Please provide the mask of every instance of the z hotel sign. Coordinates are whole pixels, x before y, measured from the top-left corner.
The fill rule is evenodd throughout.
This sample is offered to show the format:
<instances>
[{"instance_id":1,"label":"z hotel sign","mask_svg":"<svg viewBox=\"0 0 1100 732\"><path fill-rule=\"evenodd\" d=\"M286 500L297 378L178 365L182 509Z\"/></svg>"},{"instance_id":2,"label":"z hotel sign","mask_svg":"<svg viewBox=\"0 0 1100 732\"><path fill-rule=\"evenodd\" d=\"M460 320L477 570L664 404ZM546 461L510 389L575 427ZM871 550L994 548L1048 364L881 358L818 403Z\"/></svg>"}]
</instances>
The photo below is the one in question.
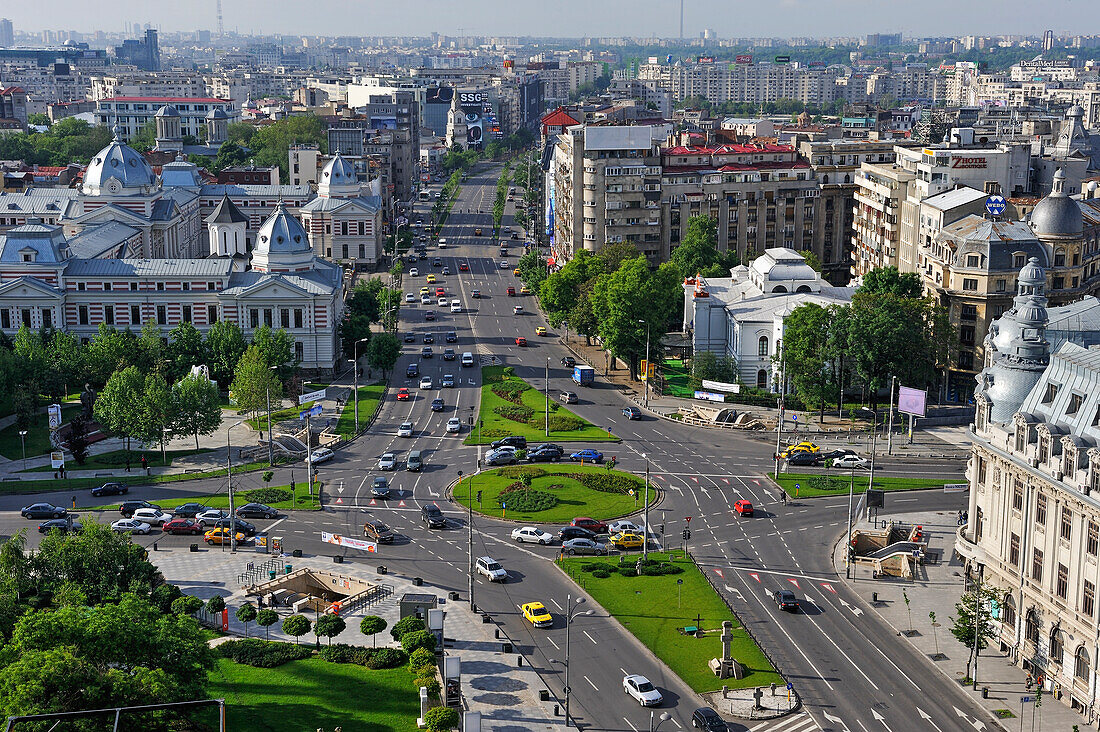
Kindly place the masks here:
<instances>
[{"instance_id":1,"label":"z hotel sign","mask_svg":"<svg viewBox=\"0 0 1100 732\"><path fill-rule=\"evenodd\" d=\"M987 159L983 157L952 157L951 169L983 169L987 168Z\"/></svg>"}]
</instances>

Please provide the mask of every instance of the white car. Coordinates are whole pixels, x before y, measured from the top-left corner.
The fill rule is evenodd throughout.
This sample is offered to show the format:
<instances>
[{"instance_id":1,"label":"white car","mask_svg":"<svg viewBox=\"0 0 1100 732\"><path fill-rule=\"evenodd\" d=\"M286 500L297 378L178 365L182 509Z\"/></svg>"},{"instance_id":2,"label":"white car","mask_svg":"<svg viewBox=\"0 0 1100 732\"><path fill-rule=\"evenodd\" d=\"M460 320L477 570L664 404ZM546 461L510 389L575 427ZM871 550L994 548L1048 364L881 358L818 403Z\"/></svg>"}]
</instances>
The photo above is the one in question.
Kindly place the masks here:
<instances>
[{"instance_id":1,"label":"white car","mask_svg":"<svg viewBox=\"0 0 1100 732\"><path fill-rule=\"evenodd\" d=\"M412 267L409 271L409 276L413 277L417 277L419 273L418 272L418 268L414 267Z\"/></svg>"},{"instance_id":2,"label":"white car","mask_svg":"<svg viewBox=\"0 0 1100 732\"><path fill-rule=\"evenodd\" d=\"M423 295L421 298L421 304L428 305L430 305L432 301L430 296L428 295Z\"/></svg>"},{"instance_id":3,"label":"white car","mask_svg":"<svg viewBox=\"0 0 1100 732\"><path fill-rule=\"evenodd\" d=\"M412 422L404 422L399 426L397 434L398 437L412 437L414 429Z\"/></svg>"},{"instance_id":4,"label":"white car","mask_svg":"<svg viewBox=\"0 0 1100 732\"><path fill-rule=\"evenodd\" d=\"M195 520L199 525L204 527L208 524L213 524L221 519L230 518L230 516L227 512L217 509L209 509L195 515Z\"/></svg>"},{"instance_id":5,"label":"white car","mask_svg":"<svg viewBox=\"0 0 1100 732\"><path fill-rule=\"evenodd\" d=\"M439 297L437 303L438 307L448 307L449 301L447 297Z\"/></svg>"},{"instance_id":6,"label":"white car","mask_svg":"<svg viewBox=\"0 0 1100 732\"><path fill-rule=\"evenodd\" d=\"M396 458L394 453L390 452L384 454L379 458L378 465L378 470L395 470L396 464Z\"/></svg>"},{"instance_id":7,"label":"white car","mask_svg":"<svg viewBox=\"0 0 1100 732\"><path fill-rule=\"evenodd\" d=\"M502 269L508 269L509 265L507 261L503 260L501 260L499 264L499 268Z\"/></svg>"},{"instance_id":8,"label":"white car","mask_svg":"<svg viewBox=\"0 0 1100 732\"><path fill-rule=\"evenodd\" d=\"M543 545L548 545L552 542L554 537L550 534L534 526L527 526L514 529L511 533L511 539L517 542L524 543L537 543Z\"/></svg>"},{"instance_id":9,"label":"white car","mask_svg":"<svg viewBox=\"0 0 1100 732\"><path fill-rule=\"evenodd\" d=\"M424 389L429 390L433 388L433 382L431 376L425 376L420 379L419 385L420 389Z\"/></svg>"},{"instance_id":10,"label":"white car","mask_svg":"<svg viewBox=\"0 0 1100 732\"><path fill-rule=\"evenodd\" d=\"M134 519L129 519L123 518L111 524L111 529L117 532L130 532L144 535L150 533L151 528L150 524Z\"/></svg>"},{"instance_id":11,"label":"white car","mask_svg":"<svg viewBox=\"0 0 1100 732\"><path fill-rule=\"evenodd\" d=\"M476 571L483 576L490 582L498 581L503 583L507 580L508 574L501 564L494 559L488 556L483 556L476 559Z\"/></svg>"},{"instance_id":12,"label":"white car","mask_svg":"<svg viewBox=\"0 0 1100 732\"><path fill-rule=\"evenodd\" d=\"M411 304L415 304L416 298L415 294L410 292L411 293L406 293L405 298L405 302Z\"/></svg>"},{"instance_id":13,"label":"white car","mask_svg":"<svg viewBox=\"0 0 1100 732\"><path fill-rule=\"evenodd\" d=\"M334 458L335 456L334 452L328 448L322 447L314 450L310 457L311 462L314 464L325 462Z\"/></svg>"},{"instance_id":14,"label":"white car","mask_svg":"<svg viewBox=\"0 0 1100 732\"><path fill-rule=\"evenodd\" d=\"M461 428L461 420L457 418L452 418L447 421L446 431L449 433L456 433L460 432Z\"/></svg>"},{"instance_id":15,"label":"white car","mask_svg":"<svg viewBox=\"0 0 1100 732\"><path fill-rule=\"evenodd\" d=\"M624 676L623 683L624 691L643 706L659 706L663 700L662 695L650 681L642 675L633 674Z\"/></svg>"},{"instance_id":16,"label":"white car","mask_svg":"<svg viewBox=\"0 0 1100 732\"><path fill-rule=\"evenodd\" d=\"M849 469L854 468L866 469L870 467L870 460L853 454L848 454L832 460L832 467Z\"/></svg>"},{"instance_id":17,"label":"white car","mask_svg":"<svg viewBox=\"0 0 1100 732\"><path fill-rule=\"evenodd\" d=\"M517 305L513 307L513 313L514 315L518 315L523 313L523 308L521 305Z\"/></svg>"},{"instance_id":18,"label":"white car","mask_svg":"<svg viewBox=\"0 0 1100 732\"><path fill-rule=\"evenodd\" d=\"M608 525L609 537L621 532L643 534L643 528L630 520L616 520Z\"/></svg>"},{"instance_id":19,"label":"white car","mask_svg":"<svg viewBox=\"0 0 1100 732\"><path fill-rule=\"evenodd\" d=\"M132 518L135 520L152 525L159 526L165 522L173 520L174 516L170 513L165 512L154 508L139 508L134 511Z\"/></svg>"}]
</instances>

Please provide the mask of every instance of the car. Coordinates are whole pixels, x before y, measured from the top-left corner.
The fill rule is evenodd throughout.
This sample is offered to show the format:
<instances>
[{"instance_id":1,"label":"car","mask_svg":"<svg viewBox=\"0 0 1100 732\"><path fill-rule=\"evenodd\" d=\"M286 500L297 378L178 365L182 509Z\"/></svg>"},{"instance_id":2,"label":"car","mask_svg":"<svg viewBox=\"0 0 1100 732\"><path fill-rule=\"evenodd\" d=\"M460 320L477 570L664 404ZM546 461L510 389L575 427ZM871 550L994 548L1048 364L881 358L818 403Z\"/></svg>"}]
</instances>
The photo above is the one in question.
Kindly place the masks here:
<instances>
[{"instance_id":1,"label":"car","mask_svg":"<svg viewBox=\"0 0 1100 732\"><path fill-rule=\"evenodd\" d=\"M608 531L612 534L623 532L631 533L644 534L643 527L640 526L629 520L621 519L608 524Z\"/></svg>"},{"instance_id":2,"label":"car","mask_svg":"<svg viewBox=\"0 0 1100 732\"><path fill-rule=\"evenodd\" d=\"M527 442L526 437L518 435L511 435L492 442L489 446L495 449L506 446L518 449L525 449L527 446Z\"/></svg>"},{"instance_id":3,"label":"car","mask_svg":"<svg viewBox=\"0 0 1100 732\"><path fill-rule=\"evenodd\" d=\"M244 542L247 538L243 532L237 532L234 536L228 528L215 528L208 531L204 534L204 541L209 544L217 544L230 543L232 537L238 543Z\"/></svg>"},{"instance_id":4,"label":"car","mask_svg":"<svg viewBox=\"0 0 1100 732\"><path fill-rule=\"evenodd\" d=\"M479 299L481 298L481 294L479 289L473 289L471 292L471 297L475 299Z\"/></svg>"},{"instance_id":5,"label":"car","mask_svg":"<svg viewBox=\"0 0 1100 732\"><path fill-rule=\"evenodd\" d=\"M559 400L567 404L576 404L579 402L579 398L577 394L573 392L567 391L562 391L559 396Z\"/></svg>"},{"instance_id":6,"label":"car","mask_svg":"<svg viewBox=\"0 0 1100 732\"><path fill-rule=\"evenodd\" d=\"M432 300L430 294L425 294L421 296L421 304L426 305L432 305Z\"/></svg>"},{"instance_id":7,"label":"car","mask_svg":"<svg viewBox=\"0 0 1100 732\"><path fill-rule=\"evenodd\" d=\"M148 507L134 509L129 517L142 522L155 526L160 526L174 518L172 514L163 511L158 508Z\"/></svg>"},{"instance_id":8,"label":"car","mask_svg":"<svg viewBox=\"0 0 1100 732\"><path fill-rule=\"evenodd\" d=\"M435 284L437 281L437 276L433 273L429 273L426 278L426 282L430 284ZM425 287L421 289L421 294L426 294L430 289Z\"/></svg>"},{"instance_id":9,"label":"car","mask_svg":"<svg viewBox=\"0 0 1100 732\"><path fill-rule=\"evenodd\" d=\"M564 450L557 446L540 445L528 451L526 455L528 462L556 462L563 456Z\"/></svg>"},{"instance_id":10,"label":"car","mask_svg":"<svg viewBox=\"0 0 1100 732\"><path fill-rule=\"evenodd\" d=\"M330 448L320 447L313 451L310 456L310 462L314 464L322 463L335 458L335 454Z\"/></svg>"},{"instance_id":11,"label":"car","mask_svg":"<svg viewBox=\"0 0 1100 732\"><path fill-rule=\"evenodd\" d=\"M457 343L458 339L458 335L455 331L451 331L446 333L445 338L445 343Z\"/></svg>"},{"instance_id":12,"label":"car","mask_svg":"<svg viewBox=\"0 0 1100 732\"><path fill-rule=\"evenodd\" d=\"M455 385L455 378L453 374L444 374L441 378L441 387L446 388L453 388Z\"/></svg>"},{"instance_id":13,"label":"car","mask_svg":"<svg viewBox=\"0 0 1100 732\"><path fill-rule=\"evenodd\" d=\"M416 277L419 275L418 268L414 267L412 267L409 271L409 275L412 277Z\"/></svg>"},{"instance_id":14,"label":"car","mask_svg":"<svg viewBox=\"0 0 1100 732\"><path fill-rule=\"evenodd\" d=\"M483 232L482 228L478 227L479 228L475 228L474 233L475 236L482 236Z\"/></svg>"},{"instance_id":15,"label":"car","mask_svg":"<svg viewBox=\"0 0 1100 732\"><path fill-rule=\"evenodd\" d=\"M462 354L460 361L462 367L471 367L475 365L474 357L472 353L467 351Z\"/></svg>"},{"instance_id":16,"label":"car","mask_svg":"<svg viewBox=\"0 0 1100 732\"><path fill-rule=\"evenodd\" d=\"M197 523L205 528L207 525L213 526L218 520L229 517L228 513L218 509L208 509L197 514L194 518Z\"/></svg>"},{"instance_id":17,"label":"car","mask_svg":"<svg viewBox=\"0 0 1100 732\"><path fill-rule=\"evenodd\" d=\"M856 455L855 451L849 448L839 448L826 451L821 451L815 454L819 461L822 461L844 457L846 455Z\"/></svg>"},{"instance_id":18,"label":"car","mask_svg":"<svg viewBox=\"0 0 1100 732\"><path fill-rule=\"evenodd\" d=\"M520 292L521 295L530 295L531 293L530 289L525 285L521 287Z\"/></svg>"},{"instance_id":19,"label":"car","mask_svg":"<svg viewBox=\"0 0 1100 732\"><path fill-rule=\"evenodd\" d=\"M256 518L273 519L277 518L279 514L278 510L265 504L252 502L244 505L236 509L237 515L243 518Z\"/></svg>"},{"instance_id":20,"label":"car","mask_svg":"<svg viewBox=\"0 0 1100 732\"><path fill-rule=\"evenodd\" d=\"M513 275L517 277L521 277L520 269L516 267L513 271ZM502 256L506 256L506 252L502 252ZM501 264L505 264L503 261Z\"/></svg>"},{"instance_id":21,"label":"car","mask_svg":"<svg viewBox=\"0 0 1100 732\"><path fill-rule=\"evenodd\" d=\"M788 455L797 452L806 452L817 453L821 449L814 442L804 441L795 445L789 446L784 452Z\"/></svg>"},{"instance_id":22,"label":"car","mask_svg":"<svg viewBox=\"0 0 1100 732\"><path fill-rule=\"evenodd\" d=\"M575 517L570 524L572 526L584 528L590 531L598 534L603 533L607 533L608 527L606 523L589 517Z\"/></svg>"},{"instance_id":23,"label":"car","mask_svg":"<svg viewBox=\"0 0 1100 732\"><path fill-rule=\"evenodd\" d=\"M404 387L400 387L397 392L396 400L401 401L406 401L410 399L410 393L408 388Z\"/></svg>"},{"instance_id":24,"label":"car","mask_svg":"<svg viewBox=\"0 0 1100 732\"><path fill-rule=\"evenodd\" d=\"M420 450L413 450L407 455L405 469L411 472L418 472L422 470L423 466L423 452Z\"/></svg>"},{"instance_id":25,"label":"car","mask_svg":"<svg viewBox=\"0 0 1100 732\"><path fill-rule=\"evenodd\" d=\"M623 683L624 691L643 706L658 706L663 702L663 698L661 694L652 683L645 676L634 674L624 676Z\"/></svg>"},{"instance_id":26,"label":"car","mask_svg":"<svg viewBox=\"0 0 1100 732\"><path fill-rule=\"evenodd\" d=\"M23 507L21 511L22 518L33 519L41 519L60 518L68 514L68 509L48 503L36 503Z\"/></svg>"},{"instance_id":27,"label":"car","mask_svg":"<svg viewBox=\"0 0 1100 732\"><path fill-rule=\"evenodd\" d=\"M513 297L516 295L516 291L514 287L508 287L506 291L506 292L509 297Z\"/></svg>"},{"instance_id":28,"label":"car","mask_svg":"<svg viewBox=\"0 0 1100 732\"><path fill-rule=\"evenodd\" d=\"M405 298L406 303L414 304L416 300L416 295L413 293L406 293Z\"/></svg>"},{"instance_id":29,"label":"car","mask_svg":"<svg viewBox=\"0 0 1100 732\"><path fill-rule=\"evenodd\" d=\"M433 379L429 376L425 376L420 379L419 385L419 389L430 390L433 388Z\"/></svg>"},{"instance_id":30,"label":"car","mask_svg":"<svg viewBox=\"0 0 1100 732\"><path fill-rule=\"evenodd\" d=\"M734 510L741 516L754 516L754 509L752 503L746 499L738 499L734 505Z\"/></svg>"},{"instance_id":31,"label":"car","mask_svg":"<svg viewBox=\"0 0 1100 732\"><path fill-rule=\"evenodd\" d=\"M372 519L365 521L363 531L364 536L378 543L393 543L395 536L392 530L383 522Z\"/></svg>"},{"instance_id":32,"label":"car","mask_svg":"<svg viewBox=\"0 0 1100 732\"><path fill-rule=\"evenodd\" d=\"M449 419L446 426L446 431L449 433L459 433L461 430L461 426L462 424L460 418L454 417Z\"/></svg>"},{"instance_id":33,"label":"car","mask_svg":"<svg viewBox=\"0 0 1100 732\"><path fill-rule=\"evenodd\" d=\"M515 342L516 346L521 347L526 347L527 342L525 337L520 336L515 338Z\"/></svg>"},{"instance_id":34,"label":"car","mask_svg":"<svg viewBox=\"0 0 1100 732\"><path fill-rule=\"evenodd\" d=\"M523 604L521 608L525 619L532 623L535 628L547 628L553 626L553 619L550 613L541 602L536 601Z\"/></svg>"},{"instance_id":35,"label":"car","mask_svg":"<svg viewBox=\"0 0 1100 732\"><path fill-rule=\"evenodd\" d=\"M416 338L415 333L409 332L404 335L403 340L406 343L410 343L415 342Z\"/></svg>"},{"instance_id":36,"label":"car","mask_svg":"<svg viewBox=\"0 0 1100 732\"><path fill-rule=\"evenodd\" d=\"M418 236L418 241L425 242L427 241L427 237L424 233Z\"/></svg>"},{"instance_id":37,"label":"car","mask_svg":"<svg viewBox=\"0 0 1100 732\"><path fill-rule=\"evenodd\" d=\"M568 368L572 368L576 366L576 360L573 356L568 356L562 358L560 362L562 366L567 366Z\"/></svg>"},{"instance_id":38,"label":"car","mask_svg":"<svg viewBox=\"0 0 1100 732\"><path fill-rule=\"evenodd\" d=\"M608 543L618 549L641 549L645 543L645 539L639 534L631 532L621 532L610 536Z\"/></svg>"},{"instance_id":39,"label":"car","mask_svg":"<svg viewBox=\"0 0 1100 732\"><path fill-rule=\"evenodd\" d=\"M445 348L442 355L443 360L452 361L456 359L456 354L454 348Z\"/></svg>"},{"instance_id":40,"label":"car","mask_svg":"<svg viewBox=\"0 0 1100 732\"><path fill-rule=\"evenodd\" d=\"M820 459L818 455L810 452L797 452L789 455L786 459L789 466L804 466L817 465Z\"/></svg>"},{"instance_id":41,"label":"car","mask_svg":"<svg viewBox=\"0 0 1100 732\"><path fill-rule=\"evenodd\" d=\"M430 332L424 334L422 341L425 344L430 344L434 343L434 334Z\"/></svg>"},{"instance_id":42,"label":"car","mask_svg":"<svg viewBox=\"0 0 1100 732\"><path fill-rule=\"evenodd\" d=\"M378 463L378 470L394 470L396 466L396 459L395 454L391 452L387 452L380 457Z\"/></svg>"},{"instance_id":43,"label":"car","mask_svg":"<svg viewBox=\"0 0 1100 732\"><path fill-rule=\"evenodd\" d=\"M427 359L431 359L433 356L433 349L429 346L424 346L421 351L421 358Z\"/></svg>"},{"instance_id":44,"label":"car","mask_svg":"<svg viewBox=\"0 0 1100 732\"><path fill-rule=\"evenodd\" d=\"M548 545L552 542L554 537L550 534L534 526L526 526L513 529L510 535L511 539L519 543L537 543L541 545Z\"/></svg>"},{"instance_id":45,"label":"car","mask_svg":"<svg viewBox=\"0 0 1100 732\"><path fill-rule=\"evenodd\" d=\"M436 528L446 528L446 519L439 507L434 503L429 504L424 504L421 508L421 513L422 521L429 529Z\"/></svg>"},{"instance_id":46,"label":"car","mask_svg":"<svg viewBox=\"0 0 1100 732\"><path fill-rule=\"evenodd\" d=\"M152 528L150 524L130 518L123 518L116 521L111 524L111 530L118 532L129 532L144 535L149 534Z\"/></svg>"},{"instance_id":47,"label":"car","mask_svg":"<svg viewBox=\"0 0 1100 732\"><path fill-rule=\"evenodd\" d=\"M119 507L119 513L124 517L129 518L133 516L135 510L142 508L160 509L160 505L143 500L132 500L122 502Z\"/></svg>"},{"instance_id":48,"label":"car","mask_svg":"<svg viewBox=\"0 0 1100 732\"><path fill-rule=\"evenodd\" d=\"M476 559L475 565L477 573L483 576L490 582L506 582L508 577L508 573L498 561L488 556L483 556Z\"/></svg>"},{"instance_id":49,"label":"car","mask_svg":"<svg viewBox=\"0 0 1100 732\"><path fill-rule=\"evenodd\" d=\"M419 291L419 293L421 296L430 294L430 288L426 286L422 286ZM429 278L433 278L434 275L429 274Z\"/></svg>"},{"instance_id":50,"label":"car","mask_svg":"<svg viewBox=\"0 0 1100 732\"><path fill-rule=\"evenodd\" d=\"M580 537L563 541L562 546L562 550L565 554L572 555L598 555L605 554L607 550L606 545L598 542L592 539Z\"/></svg>"},{"instance_id":51,"label":"car","mask_svg":"<svg viewBox=\"0 0 1100 732\"><path fill-rule=\"evenodd\" d=\"M178 518L194 518L200 513L210 509L201 503L189 502L172 509L172 513Z\"/></svg>"},{"instance_id":52,"label":"car","mask_svg":"<svg viewBox=\"0 0 1100 732\"><path fill-rule=\"evenodd\" d=\"M198 535L203 533L203 529L199 524L192 520L187 518L177 518L163 524L161 528L164 533L169 534L183 534Z\"/></svg>"},{"instance_id":53,"label":"car","mask_svg":"<svg viewBox=\"0 0 1100 732\"><path fill-rule=\"evenodd\" d=\"M441 398L436 398L432 400L430 407L432 411L436 412L444 410L445 406L444 400Z\"/></svg>"},{"instance_id":54,"label":"car","mask_svg":"<svg viewBox=\"0 0 1100 732\"><path fill-rule=\"evenodd\" d=\"M507 261L503 260L502 259L499 263L499 268L502 269L508 269L509 265Z\"/></svg>"},{"instance_id":55,"label":"car","mask_svg":"<svg viewBox=\"0 0 1100 732\"><path fill-rule=\"evenodd\" d=\"M569 459L574 462L581 461L585 462L602 463L604 455L599 451L594 449L588 448L570 454Z\"/></svg>"},{"instance_id":56,"label":"car","mask_svg":"<svg viewBox=\"0 0 1100 732\"><path fill-rule=\"evenodd\" d=\"M699 707L692 713L691 722L694 728L703 730L706 732L729 732L728 725L714 709L710 707Z\"/></svg>"},{"instance_id":57,"label":"car","mask_svg":"<svg viewBox=\"0 0 1100 732\"><path fill-rule=\"evenodd\" d=\"M435 315L434 311L428 310L425 314L425 320L428 321L434 321L435 319Z\"/></svg>"},{"instance_id":58,"label":"car","mask_svg":"<svg viewBox=\"0 0 1100 732\"><path fill-rule=\"evenodd\" d=\"M491 466L508 465L517 464L517 459L514 451L500 450L492 450L485 456L486 464Z\"/></svg>"},{"instance_id":59,"label":"car","mask_svg":"<svg viewBox=\"0 0 1100 732\"><path fill-rule=\"evenodd\" d=\"M562 541L567 541L580 538L593 540L597 540L597 534L589 529L578 526L569 525L561 528L558 532L558 539Z\"/></svg>"},{"instance_id":60,"label":"car","mask_svg":"<svg viewBox=\"0 0 1100 732\"><path fill-rule=\"evenodd\" d=\"M624 407L622 410L622 414L629 420L640 420L642 416L641 411L636 407Z\"/></svg>"},{"instance_id":61,"label":"car","mask_svg":"<svg viewBox=\"0 0 1100 732\"><path fill-rule=\"evenodd\" d=\"M547 336L548 332L547 328L542 326L537 326L535 332L536 336L543 337Z\"/></svg>"},{"instance_id":62,"label":"car","mask_svg":"<svg viewBox=\"0 0 1100 732\"><path fill-rule=\"evenodd\" d=\"M772 598L780 610L797 612L799 608L799 602L796 595L792 591L784 589L771 591Z\"/></svg>"},{"instance_id":63,"label":"car","mask_svg":"<svg viewBox=\"0 0 1100 732\"><path fill-rule=\"evenodd\" d=\"M108 482L96 487L92 488L90 492L93 497L117 495L123 495L128 493L128 487L116 482Z\"/></svg>"},{"instance_id":64,"label":"car","mask_svg":"<svg viewBox=\"0 0 1100 732\"><path fill-rule=\"evenodd\" d=\"M442 298L445 294L445 289L442 287L437 287L435 291L435 295L438 297ZM447 304L445 303L440 303L443 304Z\"/></svg>"},{"instance_id":65,"label":"car","mask_svg":"<svg viewBox=\"0 0 1100 732\"><path fill-rule=\"evenodd\" d=\"M227 517L218 520L214 522L213 527L229 530L231 526L237 531L249 537L254 536L257 532L257 528L254 524L239 518L232 519Z\"/></svg>"},{"instance_id":66,"label":"car","mask_svg":"<svg viewBox=\"0 0 1100 732\"><path fill-rule=\"evenodd\" d=\"M514 230L511 234L510 238L514 240L518 239L520 235L516 232Z\"/></svg>"},{"instance_id":67,"label":"car","mask_svg":"<svg viewBox=\"0 0 1100 732\"><path fill-rule=\"evenodd\" d=\"M44 534L56 529L64 533L79 533L82 529L82 524L78 521L67 518L55 518L44 521L38 525L38 532Z\"/></svg>"},{"instance_id":68,"label":"car","mask_svg":"<svg viewBox=\"0 0 1100 732\"><path fill-rule=\"evenodd\" d=\"M856 455L847 455L834 459L831 464L832 467L837 468L851 469L853 468L866 469L870 467L870 460Z\"/></svg>"},{"instance_id":69,"label":"car","mask_svg":"<svg viewBox=\"0 0 1100 732\"><path fill-rule=\"evenodd\" d=\"M372 482L371 489L372 496L379 498L389 498L390 494L390 487L387 478L384 476L375 476Z\"/></svg>"},{"instance_id":70,"label":"car","mask_svg":"<svg viewBox=\"0 0 1100 732\"><path fill-rule=\"evenodd\" d=\"M442 269L441 273L444 275L449 275L450 271L448 266L444 266Z\"/></svg>"},{"instance_id":71,"label":"car","mask_svg":"<svg viewBox=\"0 0 1100 732\"><path fill-rule=\"evenodd\" d=\"M409 378L415 377L419 375L419 368L417 363L414 362L407 365L406 372L406 377Z\"/></svg>"},{"instance_id":72,"label":"car","mask_svg":"<svg viewBox=\"0 0 1100 732\"><path fill-rule=\"evenodd\" d=\"M463 261L459 261L458 267L459 271L468 271L468 266L467 262Z\"/></svg>"},{"instance_id":73,"label":"car","mask_svg":"<svg viewBox=\"0 0 1100 732\"><path fill-rule=\"evenodd\" d=\"M400 424L397 433L397 437L413 437L414 428L411 422L406 421Z\"/></svg>"},{"instance_id":74,"label":"car","mask_svg":"<svg viewBox=\"0 0 1100 732\"><path fill-rule=\"evenodd\" d=\"M513 307L512 311L514 315L518 315L523 314L523 306L521 305L517 305Z\"/></svg>"}]
</instances>

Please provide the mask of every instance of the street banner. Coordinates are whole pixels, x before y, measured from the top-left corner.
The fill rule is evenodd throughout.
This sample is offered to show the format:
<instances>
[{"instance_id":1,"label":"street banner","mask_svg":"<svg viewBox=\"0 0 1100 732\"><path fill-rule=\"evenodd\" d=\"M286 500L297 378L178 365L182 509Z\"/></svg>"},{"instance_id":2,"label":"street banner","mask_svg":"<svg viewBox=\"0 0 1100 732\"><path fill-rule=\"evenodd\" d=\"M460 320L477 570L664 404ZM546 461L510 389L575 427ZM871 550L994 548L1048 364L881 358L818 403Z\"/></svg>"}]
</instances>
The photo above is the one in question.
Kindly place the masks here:
<instances>
[{"instance_id":1,"label":"street banner","mask_svg":"<svg viewBox=\"0 0 1100 732\"><path fill-rule=\"evenodd\" d=\"M740 385L735 383L731 383L706 380L702 380L701 384L704 389L720 392L736 393L740 393Z\"/></svg>"},{"instance_id":2,"label":"street banner","mask_svg":"<svg viewBox=\"0 0 1100 732\"><path fill-rule=\"evenodd\" d=\"M370 552L377 552L377 543L325 532L321 532L321 537L323 542Z\"/></svg>"},{"instance_id":3,"label":"street banner","mask_svg":"<svg viewBox=\"0 0 1100 732\"><path fill-rule=\"evenodd\" d=\"M319 401L325 399L326 395L326 389L322 389L320 390L300 395L299 400L299 405L303 405L307 403Z\"/></svg>"}]
</instances>

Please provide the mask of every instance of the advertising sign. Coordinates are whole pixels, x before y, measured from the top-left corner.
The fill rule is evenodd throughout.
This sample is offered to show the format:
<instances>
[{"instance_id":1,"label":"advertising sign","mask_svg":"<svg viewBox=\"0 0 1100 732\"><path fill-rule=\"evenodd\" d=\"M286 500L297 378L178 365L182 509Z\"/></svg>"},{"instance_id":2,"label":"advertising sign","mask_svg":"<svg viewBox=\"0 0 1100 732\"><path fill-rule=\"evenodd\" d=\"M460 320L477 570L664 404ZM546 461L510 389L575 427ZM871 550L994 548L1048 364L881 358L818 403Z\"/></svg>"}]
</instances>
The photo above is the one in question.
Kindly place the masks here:
<instances>
[{"instance_id":1,"label":"advertising sign","mask_svg":"<svg viewBox=\"0 0 1100 732\"><path fill-rule=\"evenodd\" d=\"M722 394L696 390L694 393L694 398L702 400L723 403L725 402L725 396Z\"/></svg>"},{"instance_id":2,"label":"advertising sign","mask_svg":"<svg viewBox=\"0 0 1100 732\"><path fill-rule=\"evenodd\" d=\"M703 388L714 391L734 393L740 393L740 385L735 383L720 382L708 380L702 380L701 384Z\"/></svg>"},{"instance_id":3,"label":"advertising sign","mask_svg":"<svg viewBox=\"0 0 1100 732\"><path fill-rule=\"evenodd\" d=\"M303 405L309 402L316 402L324 399L326 395L326 389L322 389L317 391L302 394L299 398L299 405Z\"/></svg>"},{"instance_id":4,"label":"advertising sign","mask_svg":"<svg viewBox=\"0 0 1100 732\"><path fill-rule=\"evenodd\" d=\"M699 56L696 61L700 64L712 64L715 62L715 58L712 56Z\"/></svg>"},{"instance_id":5,"label":"advertising sign","mask_svg":"<svg viewBox=\"0 0 1100 732\"><path fill-rule=\"evenodd\" d=\"M774 57L774 62L778 64L785 64L790 62L790 55L778 55Z\"/></svg>"},{"instance_id":6,"label":"advertising sign","mask_svg":"<svg viewBox=\"0 0 1100 732\"><path fill-rule=\"evenodd\" d=\"M464 116L467 129L467 145L469 149L478 150L482 149L485 133L484 122L483 118L485 99L483 94L479 92L459 92L459 106Z\"/></svg>"},{"instance_id":7,"label":"advertising sign","mask_svg":"<svg viewBox=\"0 0 1100 732\"><path fill-rule=\"evenodd\" d=\"M62 417L61 414L61 404L52 404L48 408L49 428L52 432L61 426Z\"/></svg>"},{"instance_id":8,"label":"advertising sign","mask_svg":"<svg viewBox=\"0 0 1100 732\"><path fill-rule=\"evenodd\" d=\"M315 404L310 408L299 412L299 419L305 419L319 416L322 412L322 404Z\"/></svg>"},{"instance_id":9,"label":"advertising sign","mask_svg":"<svg viewBox=\"0 0 1100 732\"><path fill-rule=\"evenodd\" d=\"M926 412L927 391L901 386L899 386L898 408L900 412L920 417L924 417Z\"/></svg>"},{"instance_id":10,"label":"advertising sign","mask_svg":"<svg viewBox=\"0 0 1100 732\"><path fill-rule=\"evenodd\" d=\"M51 467L56 470L64 466L65 462L64 457L64 453L60 451L51 451Z\"/></svg>"},{"instance_id":11,"label":"advertising sign","mask_svg":"<svg viewBox=\"0 0 1100 732\"><path fill-rule=\"evenodd\" d=\"M740 54L735 56L735 64L753 64L753 54Z\"/></svg>"},{"instance_id":12,"label":"advertising sign","mask_svg":"<svg viewBox=\"0 0 1100 732\"><path fill-rule=\"evenodd\" d=\"M377 553L377 543L326 532L321 532L321 537L323 542L335 545L347 547Z\"/></svg>"}]
</instances>

